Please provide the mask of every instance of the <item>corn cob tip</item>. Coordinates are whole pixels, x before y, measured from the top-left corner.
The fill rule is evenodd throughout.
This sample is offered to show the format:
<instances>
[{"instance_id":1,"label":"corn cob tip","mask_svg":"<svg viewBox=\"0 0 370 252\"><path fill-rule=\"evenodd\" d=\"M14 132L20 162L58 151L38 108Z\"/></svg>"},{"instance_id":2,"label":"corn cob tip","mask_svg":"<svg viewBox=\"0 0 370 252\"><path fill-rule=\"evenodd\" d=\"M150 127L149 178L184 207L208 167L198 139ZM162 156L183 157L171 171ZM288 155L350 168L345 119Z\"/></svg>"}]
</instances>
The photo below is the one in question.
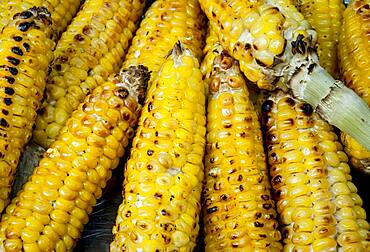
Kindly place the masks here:
<instances>
[{"instance_id":1,"label":"corn cob tip","mask_svg":"<svg viewBox=\"0 0 370 252\"><path fill-rule=\"evenodd\" d=\"M146 91L148 84L149 79L150 81L150 72L147 67L142 65L137 66L129 66L128 68L124 69L120 72L119 76L116 77L116 86L119 88L115 91L120 98L125 98L129 95L133 96L136 101L140 104L143 104L145 99Z\"/></svg>"}]
</instances>

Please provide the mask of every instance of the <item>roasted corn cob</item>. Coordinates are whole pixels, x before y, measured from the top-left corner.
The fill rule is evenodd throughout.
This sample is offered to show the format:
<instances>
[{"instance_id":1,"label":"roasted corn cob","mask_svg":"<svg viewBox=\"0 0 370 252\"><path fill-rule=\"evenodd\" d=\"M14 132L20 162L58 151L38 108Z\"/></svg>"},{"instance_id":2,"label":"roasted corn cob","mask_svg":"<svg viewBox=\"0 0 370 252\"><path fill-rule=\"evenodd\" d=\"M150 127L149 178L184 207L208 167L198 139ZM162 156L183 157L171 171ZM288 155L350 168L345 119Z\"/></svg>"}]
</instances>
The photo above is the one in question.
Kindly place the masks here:
<instances>
[{"instance_id":1,"label":"roasted corn cob","mask_svg":"<svg viewBox=\"0 0 370 252\"><path fill-rule=\"evenodd\" d=\"M326 1L318 0L294 0L294 4L307 20L317 33L318 53L320 63L332 76L337 77L338 75L338 64L337 50L340 31L342 27L342 17L345 7L342 0L330 0Z\"/></svg>"},{"instance_id":2,"label":"roasted corn cob","mask_svg":"<svg viewBox=\"0 0 370 252\"><path fill-rule=\"evenodd\" d=\"M206 175L204 206L205 246L206 251L281 251L282 247L279 241L281 236L277 228L276 214L271 196L260 127L257 115L250 100L246 84L240 71L237 61L230 57L226 51L221 48L216 38L211 38L215 35L211 33L207 40L208 54L205 59L214 58L213 62L208 71L210 75L207 117L207 154L205 159Z\"/></svg>"},{"instance_id":3,"label":"roasted corn cob","mask_svg":"<svg viewBox=\"0 0 370 252\"><path fill-rule=\"evenodd\" d=\"M365 0L356 0L351 2L344 12L343 19L343 28L340 36L339 45L340 70L347 86L351 88L366 101L369 106L370 104L370 74L369 70L370 66L370 59L366 56L370 46L369 33L370 21L369 17L370 13L370 2ZM351 163L357 168L367 173L370 173L370 152L356 142L353 138L343 133L341 137L345 146L345 150L351 158Z\"/></svg>"},{"instance_id":4,"label":"roasted corn cob","mask_svg":"<svg viewBox=\"0 0 370 252\"><path fill-rule=\"evenodd\" d=\"M0 34L0 77L1 100L0 107L1 113L0 124L0 213L8 203L8 198L14 178L15 173L23 147L30 139L32 130L32 126L36 117L36 112L39 107L43 94L48 67L49 62L52 60L52 50L54 43L50 38L52 35L50 15L45 8L31 8L29 10L16 14L8 25L4 28Z\"/></svg>"},{"instance_id":5,"label":"roasted corn cob","mask_svg":"<svg viewBox=\"0 0 370 252\"><path fill-rule=\"evenodd\" d=\"M52 25L54 33L54 39L57 40L60 34L65 30L67 26L75 15L81 3L81 0L14 0L10 1L1 1L0 6L0 30L2 30L4 26L8 24L14 14L24 11L33 7L44 7L48 10L51 15L53 25Z\"/></svg>"},{"instance_id":6,"label":"roasted corn cob","mask_svg":"<svg viewBox=\"0 0 370 252\"><path fill-rule=\"evenodd\" d=\"M193 52L196 57L200 60L202 55L202 49L204 45L205 29L205 17L200 8L198 1L194 0L184 1L186 0L156 0L146 13L134 38L130 47L124 63L125 68L131 65L145 65L151 72L151 78L154 78L162 65L165 57L177 41L181 40L183 44Z\"/></svg>"},{"instance_id":7,"label":"roasted corn cob","mask_svg":"<svg viewBox=\"0 0 370 252\"><path fill-rule=\"evenodd\" d=\"M205 104L204 87L198 62L195 56L180 43L177 43L155 79L150 89L139 121L139 125L128 162L125 169L124 196L123 202L119 208L115 226L113 230L114 240L111 244L111 251L192 251L196 244L199 229L200 199L203 177L203 158L205 142Z\"/></svg>"},{"instance_id":8,"label":"roasted corn cob","mask_svg":"<svg viewBox=\"0 0 370 252\"><path fill-rule=\"evenodd\" d=\"M111 170L117 166L129 139L135 134L133 128L136 124L138 115L141 108L140 102L144 100L145 91L149 73L145 67L132 67L121 72L121 78L117 77L114 82L107 82L95 89L76 110L68 120L57 139L47 151L32 175L17 196L7 208L0 225L0 251L71 251L80 236L84 226L88 221L88 216L97 199L101 197L102 191L112 174Z\"/></svg>"},{"instance_id":9,"label":"roasted corn cob","mask_svg":"<svg viewBox=\"0 0 370 252\"><path fill-rule=\"evenodd\" d=\"M102 84L110 75L118 71L123 61L125 52L136 28L136 24L144 7L144 1L141 1L138 8L136 3L141 0L87 0L80 11L58 43L55 51L51 74L49 76L46 89L46 99L42 105L41 114L37 117L36 126L33 135L33 140L38 144L46 148L53 142L71 114L91 91L97 86Z\"/></svg>"},{"instance_id":10,"label":"roasted corn cob","mask_svg":"<svg viewBox=\"0 0 370 252\"><path fill-rule=\"evenodd\" d=\"M333 79L319 64L315 49L316 45L316 33L309 24L294 6L290 0L247 1L219 0L212 1L208 0L199 0L202 8L207 16L222 45L235 59L239 60L241 69L249 80L256 83L260 88L272 90L279 87L285 90L291 89L294 96L311 104L320 115L331 124L336 126L356 139L370 151L370 109L362 99L342 83Z\"/></svg>"},{"instance_id":11,"label":"roasted corn cob","mask_svg":"<svg viewBox=\"0 0 370 252\"><path fill-rule=\"evenodd\" d=\"M350 169L347 163L348 159L332 128L315 113L310 105L306 103L299 102L288 95L281 93L274 93L263 105L263 110L265 114L266 139L269 157L271 181L282 226L282 231L284 246L284 251L370 251L370 239L369 224L366 220L366 214L362 206L362 201L357 192L356 186L351 182Z\"/></svg>"}]
</instances>

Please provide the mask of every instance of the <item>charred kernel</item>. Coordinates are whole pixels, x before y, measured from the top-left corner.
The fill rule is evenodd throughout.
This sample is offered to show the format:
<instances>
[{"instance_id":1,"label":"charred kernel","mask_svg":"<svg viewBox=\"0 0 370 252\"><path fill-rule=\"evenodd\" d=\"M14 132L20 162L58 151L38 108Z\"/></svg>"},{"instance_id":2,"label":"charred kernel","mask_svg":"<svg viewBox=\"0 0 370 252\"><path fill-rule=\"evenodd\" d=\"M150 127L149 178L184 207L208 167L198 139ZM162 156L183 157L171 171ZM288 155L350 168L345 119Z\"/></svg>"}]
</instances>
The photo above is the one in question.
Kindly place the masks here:
<instances>
[{"instance_id":1,"label":"charred kernel","mask_svg":"<svg viewBox=\"0 0 370 252\"><path fill-rule=\"evenodd\" d=\"M271 209L272 207L273 206L269 203L264 203L263 206L263 208L267 210L267 209Z\"/></svg>"},{"instance_id":2,"label":"charred kernel","mask_svg":"<svg viewBox=\"0 0 370 252\"><path fill-rule=\"evenodd\" d=\"M18 42L22 41L23 38L20 36L14 36L13 39Z\"/></svg>"},{"instance_id":3,"label":"charred kernel","mask_svg":"<svg viewBox=\"0 0 370 252\"><path fill-rule=\"evenodd\" d=\"M150 170L154 169L153 168L153 166L149 164L148 166L147 164L147 169Z\"/></svg>"},{"instance_id":4,"label":"charred kernel","mask_svg":"<svg viewBox=\"0 0 370 252\"><path fill-rule=\"evenodd\" d=\"M35 25L35 22L33 21L31 22L23 22L18 25L18 29L23 32L25 32L31 27Z\"/></svg>"},{"instance_id":5,"label":"charred kernel","mask_svg":"<svg viewBox=\"0 0 370 252\"><path fill-rule=\"evenodd\" d=\"M274 103L272 103L274 102L270 100L266 100L262 105L262 108L263 112L270 112L272 108Z\"/></svg>"},{"instance_id":6,"label":"charred kernel","mask_svg":"<svg viewBox=\"0 0 370 252\"><path fill-rule=\"evenodd\" d=\"M9 125L7 121L3 118L1 118L0 121L0 126L5 127L9 127Z\"/></svg>"},{"instance_id":7,"label":"charred kernel","mask_svg":"<svg viewBox=\"0 0 370 252\"><path fill-rule=\"evenodd\" d=\"M55 68L57 71L61 71L62 70L62 66L59 64L57 64L56 63Z\"/></svg>"},{"instance_id":8,"label":"charred kernel","mask_svg":"<svg viewBox=\"0 0 370 252\"><path fill-rule=\"evenodd\" d=\"M221 200L227 200L228 198L229 197L225 194L223 194L220 196Z\"/></svg>"},{"instance_id":9,"label":"charred kernel","mask_svg":"<svg viewBox=\"0 0 370 252\"><path fill-rule=\"evenodd\" d=\"M308 116L312 115L313 111L313 109L311 105L306 103L305 103L300 106L302 107L300 107L304 114Z\"/></svg>"},{"instance_id":10,"label":"charred kernel","mask_svg":"<svg viewBox=\"0 0 370 252\"><path fill-rule=\"evenodd\" d=\"M9 67L8 69L10 73L14 76L18 74L18 72L17 68L13 67Z\"/></svg>"},{"instance_id":11,"label":"charred kernel","mask_svg":"<svg viewBox=\"0 0 370 252\"><path fill-rule=\"evenodd\" d=\"M210 214L218 211L218 207L216 206L209 208L206 210L208 214Z\"/></svg>"},{"instance_id":12,"label":"charred kernel","mask_svg":"<svg viewBox=\"0 0 370 252\"><path fill-rule=\"evenodd\" d=\"M261 212L258 212L255 214L255 218L258 219L262 217L262 213Z\"/></svg>"},{"instance_id":13,"label":"charred kernel","mask_svg":"<svg viewBox=\"0 0 370 252\"><path fill-rule=\"evenodd\" d=\"M12 47L11 51L15 54L21 56L23 56L23 52L20 48L15 46L16 47Z\"/></svg>"},{"instance_id":14,"label":"charred kernel","mask_svg":"<svg viewBox=\"0 0 370 252\"><path fill-rule=\"evenodd\" d=\"M28 19L32 17L33 16L32 12L28 11L24 11L22 12L17 14L14 16L24 19Z\"/></svg>"},{"instance_id":15,"label":"charred kernel","mask_svg":"<svg viewBox=\"0 0 370 252\"><path fill-rule=\"evenodd\" d=\"M247 43L245 45L245 50L247 50L251 49L251 44Z\"/></svg>"},{"instance_id":16,"label":"charred kernel","mask_svg":"<svg viewBox=\"0 0 370 252\"><path fill-rule=\"evenodd\" d=\"M290 97L286 99L285 102L291 106L293 107L295 105L295 101L291 98Z\"/></svg>"},{"instance_id":17,"label":"charred kernel","mask_svg":"<svg viewBox=\"0 0 370 252\"><path fill-rule=\"evenodd\" d=\"M74 37L75 40L80 42L84 40L84 39L83 35L79 34L76 34Z\"/></svg>"},{"instance_id":18,"label":"charred kernel","mask_svg":"<svg viewBox=\"0 0 370 252\"><path fill-rule=\"evenodd\" d=\"M125 215L126 217L130 217L131 215L131 211L127 211Z\"/></svg>"},{"instance_id":19,"label":"charred kernel","mask_svg":"<svg viewBox=\"0 0 370 252\"><path fill-rule=\"evenodd\" d=\"M154 152L153 150L148 150L147 153L148 156L152 156Z\"/></svg>"},{"instance_id":20,"label":"charred kernel","mask_svg":"<svg viewBox=\"0 0 370 252\"><path fill-rule=\"evenodd\" d=\"M261 195L261 198L266 201L270 199L270 196L268 195Z\"/></svg>"},{"instance_id":21,"label":"charred kernel","mask_svg":"<svg viewBox=\"0 0 370 252\"><path fill-rule=\"evenodd\" d=\"M12 102L11 98L4 98L4 103L9 106L10 104L11 106Z\"/></svg>"},{"instance_id":22,"label":"charred kernel","mask_svg":"<svg viewBox=\"0 0 370 252\"><path fill-rule=\"evenodd\" d=\"M241 184L239 187L240 192L241 191L245 190L244 189L244 188Z\"/></svg>"},{"instance_id":23,"label":"charred kernel","mask_svg":"<svg viewBox=\"0 0 370 252\"><path fill-rule=\"evenodd\" d=\"M239 182L243 180L243 176L241 174L240 176L239 174L238 179Z\"/></svg>"},{"instance_id":24,"label":"charred kernel","mask_svg":"<svg viewBox=\"0 0 370 252\"><path fill-rule=\"evenodd\" d=\"M256 221L255 223L254 221L254 226L257 227L262 227L265 225L263 223Z\"/></svg>"},{"instance_id":25,"label":"charred kernel","mask_svg":"<svg viewBox=\"0 0 370 252\"><path fill-rule=\"evenodd\" d=\"M25 49L28 53L30 50L30 45L29 44L25 42L26 43L23 43L24 50Z\"/></svg>"},{"instance_id":26,"label":"charred kernel","mask_svg":"<svg viewBox=\"0 0 370 252\"><path fill-rule=\"evenodd\" d=\"M166 210L162 209L161 212L162 215L164 216L169 215Z\"/></svg>"},{"instance_id":27,"label":"charred kernel","mask_svg":"<svg viewBox=\"0 0 370 252\"><path fill-rule=\"evenodd\" d=\"M224 123L224 128L231 128L232 126L232 124L230 123L226 123L225 125Z\"/></svg>"},{"instance_id":28,"label":"charred kernel","mask_svg":"<svg viewBox=\"0 0 370 252\"><path fill-rule=\"evenodd\" d=\"M7 58L8 62L9 62L14 65L16 66L20 64L20 60L11 56L8 56Z\"/></svg>"},{"instance_id":29,"label":"charred kernel","mask_svg":"<svg viewBox=\"0 0 370 252\"><path fill-rule=\"evenodd\" d=\"M9 111L5 109L2 109L2 114L7 115L9 114Z\"/></svg>"},{"instance_id":30,"label":"charred kernel","mask_svg":"<svg viewBox=\"0 0 370 252\"><path fill-rule=\"evenodd\" d=\"M6 79L9 84L13 84L15 81L15 79L13 77L9 76L5 76L4 78Z\"/></svg>"},{"instance_id":31,"label":"charred kernel","mask_svg":"<svg viewBox=\"0 0 370 252\"><path fill-rule=\"evenodd\" d=\"M125 88L120 88L114 91L115 95L123 99L127 98L129 94L129 91Z\"/></svg>"},{"instance_id":32,"label":"charred kernel","mask_svg":"<svg viewBox=\"0 0 370 252\"><path fill-rule=\"evenodd\" d=\"M162 198L162 194L158 193L155 193L154 196L156 199L161 199Z\"/></svg>"},{"instance_id":33,"label":"charred kernel","mask_svg":"<svg viewBox=\"0 0 370 252\"><path fill-rule=\"evenodd\" d=\"M5 87L5 93L9 95L13 95L15 93L14 89L9 87Z\"/></svg>"},{"instance_id":34,"label":"charred kernel","mask_svg":"<svg viewBox=\"0 0 370 252\"><path fill-rule=\"evenodd\" d=\"M151 101L148 105L148 111L149 113L152 109L153 111L154 106L153 108L153 104Z\"/></svg>"}]
</instances>

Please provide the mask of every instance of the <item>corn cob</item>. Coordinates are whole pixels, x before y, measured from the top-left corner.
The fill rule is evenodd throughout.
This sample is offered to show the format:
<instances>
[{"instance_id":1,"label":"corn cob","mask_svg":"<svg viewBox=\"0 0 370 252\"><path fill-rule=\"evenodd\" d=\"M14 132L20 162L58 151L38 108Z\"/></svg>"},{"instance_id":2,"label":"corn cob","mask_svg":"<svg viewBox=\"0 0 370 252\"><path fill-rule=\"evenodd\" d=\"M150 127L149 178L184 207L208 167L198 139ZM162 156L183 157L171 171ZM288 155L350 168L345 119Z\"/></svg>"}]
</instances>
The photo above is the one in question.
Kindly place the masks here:
<instances>
[{"instance_id":1,"label":"corn cob","mask_svg":"<svg viewBox=\"0 0 370 252\"><path fill-rule=\"evenodd\" d=\"M54 38L56 41L59 36L65 29L75 15L81 3L81 0L17 0L13 0L11 1L1 1L0 6L0 31L10 21L13 15L17 13L22 12L33 7L44 7L48 10L51 15L53 25L52 25L55 37Z\"/></svg>"},{"instance_id":2,"label":"corn cob","mask_svg":"<svg viewBox=\"0 0 370 252\"><path fill-rule=\"evenodd\" d=\"M193 251L195 246L199 229L200 199L203 177L203 167L202 160L204 152L205 138L205 104L204 87L201 74L197 60L190 50L184 48L181 43L177 43L155 79L150 89L139 122L139 126L133 144L130 157L125 168L124 199L119 208L115 227L113 228L114 240L111 244L111 251Z\"/></svg>"},{"instance_id":3,"label":"corn cob","mask_svg":"<svg viewBox=\"0 0 370 252\"><path fill-rule=\"evenodd\" d=\"M274 93L263 105L263 110L265 114L266 139L269 155L270 171L273 194L277 203L277 209L280 216L284 246L284 251L370 251L370 233L365 211L362 207L362 201L357 192L356 186L351 182L350 169L347 163L348 159L332 128L315 113L309 104L300 102L282 93Z\"/></svg>"},{"instance_id":4,"label":"corn cob","mask_svg":"<svg viewBox=\"0 0 370 252\"><path fill-rule=\"evenodd\" d=\"M121 79L117 77L113 82L107 82L95 89L76 110L68 120L57 139L47 151L32 175L17 196L7 208L0 225L0 251L71 251L79 237L97 199L101 198L102 190L111 176L112 171L118 164L130 139L134 134L133 128L136 124L138 115L141 108L140 102L144 100L147 81L149 77L146 67L132 67L121 72Z\"/></svg>"},{"instance_id":5,"label":"corn cob","mask_svg":"<svg viewBox=\"0 0 370 252\"><path fill-rule=\"evenodd\" d=\"M340 31L342 27L342 16L345 7L342 0L330 0L326 1L318 0L294 0L294 4L307 20L317 33L318 53L320 64L333 76L337 78L338 74L337 61L338 63L337 49Z\"/></svg>"},{"instance_id":6,"label":"corn cob","mask_svg":"<svg viewBox=\"0 0 370 252\"><path fill-rule=\"evenodd\" d=\"M249 80L256 83L260 88L272 90L278 87L284 90L291 89L294 96L311 104L320 115L331 124L336 126L359 141L366 149L370 150L370 109L364 101L342 83L333 79L319 64L315 49L316 45L316 33L309 24L289 0L247 1L219 0L199 0L202 8L210 21L211 26L217 34L221 44L240 64L241 69Z\"/></svg>"},{"instance_id":7,"label":"corn cob","mask_svg":"<svg viewBox=\"0 0 370 252\"><path fill-rule=\"evenodd\" d=\"M182 0L156 0L146 13L134 38L130 47L124 63L125 68L131 65L145 65L151 72L151 79L154 79L162 64L165 57L172 48L176 42L180 39L184 45L192 51L199 61L202 56L202 49L204 45L205 30L203 28L205 24L205 18L201 10L197 1L193 0L188 1Z\"/></svg>"},{"instance_id":8,"label":"corn cob","mask_svg":"<svg viewBox=\"0 0 370 252\"><path fill-rule=\"evenodd\" d=\"M54 59L51 73L48 79L46 91L46 99L42 105L41 112L37 119L33 140L38 144L46 148L53 142L71 114L91 91L97 86L102 84L110 75L118 71L122 63L125 52L136 28L136 24L144 7L144 1L114 0L87 0L80 11L58 43L54 55ZM138 1L140 9L136 6Z\"/></svg>"},{"instance_id":9,"label":"corn cob","mask_svg":"<svg viewBox=\"0 0 370 252\"><path fill-rule=\"evenodd\" d=\"M207 40L207 47L218 49L209 50L209 54L216 55L210 69L210 81L207 116L207 154L205 159L206 177L204 203L205 251L281 251L282 247L279 241L281 237L280 233L277 229L276 213L274 207L274 203L271 197L261 132L257 115L250 100L247 88L237 62L229 56L227 52L219 48L218 38L212 39L212 32Z\"/></svg>"},{"instance_id":10,"label":"corn cob","mask_svg":"<svg viewBox=\"0 0 370 252\"><path fill-rule=\"evenodd\" d=\"M351 88L366 101L369 106L370 104L370 75L369 71L370 63L370 59L365 56L370 47L370 40L368 39L370 20L369 18L370 12L369 8L370 2L365 0L355 0L357 1L352 1L345 11L343 17L343 27L339 41L339 48L340 70L347 86ZM370 173L370 152L363 147L351 137L346 134L342 134L341 137L344 144L346 153L350 156L353 166L367 173Z\"/></svg>"},{"instance_id":11,"label":"corn cob","mask_svg":"<svg viewBox=\"0 0 370 252\"><path fill-rule=\"evenodd\" d=\"M20 156L24 146L29 140L31 136L32 128L43 93L49 63L52 58L52 50L54 43L50 38L52 34L50 15L45 8L30 8L32 9L16 14L8 25L7 25L0 34L0 43L1 47L0 58L0 73L1 99L0 108L1 112L0 123L0 210L1 213L8 202L8 195L9 195Z\"/></svg>"}]
</instances>

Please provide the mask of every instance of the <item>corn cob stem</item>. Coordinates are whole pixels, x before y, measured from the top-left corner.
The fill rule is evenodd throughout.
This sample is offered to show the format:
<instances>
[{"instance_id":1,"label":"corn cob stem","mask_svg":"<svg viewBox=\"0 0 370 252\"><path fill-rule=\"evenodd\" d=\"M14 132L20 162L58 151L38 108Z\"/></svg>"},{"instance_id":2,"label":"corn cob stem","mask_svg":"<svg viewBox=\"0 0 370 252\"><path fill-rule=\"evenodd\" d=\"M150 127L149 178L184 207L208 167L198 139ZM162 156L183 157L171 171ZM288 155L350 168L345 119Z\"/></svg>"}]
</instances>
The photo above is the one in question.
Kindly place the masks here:
<instances>
[{"instance_id":1,"label":"corn cob stem","mask_svg":"<svg viewBox=\"0 0 370 252\"><path fill-rule=\"evenodd\" d=\"M207 154L205 159L206 173L204 208L205 242L207 251L281 251L282 247L279 241L281 237L280 233L277 229L276 213L274 209L274 203L271 198L261 132L257 116L250 100L245 81L237 63L219 44L212 31L207 40L207 46L208 52L205 58L204 64L209 74L205 76L210 82L207 115ZM213 64L208 63L212 58Z\"/></svg>"},{"instance_id":2,"label":"corn cob stem","mask_svg":"<svg viewBox=\"0 0 370 252\"><path fill-rule=\"evenodd\" d=\"M152 84L145 102L131 153L125 169L124 196L123 202L119 208L115 226L113 230L114 240L111 245L111 251L192 251L196 245L199 228L200 203L203 175L203 167L202 160L204 152L205 138L205 104L204 87L198 61L190 51L177 43Z\"/></svg>"},{"instance_id":3,"label":"corn cob stem","mask_svg":"<svg viewBox=\"0 0 370 252\"><path fill-rule=\"evenodd\" d=\"M0 35L0 43L1 47L0 60L0 82L2 99L0 105L1 114L0 121L0 157L0 213L8 203L8 198L14 178L15 173L23 147L29 141L32 131L32 126L36 117L36 112L39 107L43 94L48 67L49 62L52 60L52 51L54 44L50 38L52 36L51 21L50 15L45 8L33 8L14 15L12 20L3 30Z\"/></svg>"},{"instance_id":4,"label":"corn cob stem","mask_svg":"<svg viewBox=\"0 0 370 252\"><path fill-rule=\"evenodd\" d=\"M310 28L308 23L292 4L289 0L275 0L248 2L227 0L221 1L200 0L201 5L206 14L222 45L235 59L239 60L241 68L247 78L256 83L259 87L272 90L279 87L285 90L290 90L299 99L306 100L331 124L336 126L356 139L366 148L370 150L370 108L356 95L352 91L333 79L320 68L315 50L316 32ZM337 103L344 97L351 100L346 103ZM325 92L315 93L311 91L318 89ZM312 73L313 68L321 69ZM312 79L311 74L317 75Z\"/></svg>"},{"instance_id":5,"label":"corn cob stem","mask_svg":"<svg viewBox=\"0 0 370 252\"><path fill-rule=\"evenodd\" d=\"M111 82L107 82L97 88L92 92L72 115L61 132L58 138L47 151L23 189L7 208L0 225L0 250L5 251L72 251L76 242L80 237L83 227L88 221L88 216L96 202L101 196L102 190L111 176L112 171L118 164L130 139L134 134L134 130L141 107L140 103L145 98L145 90L149 76L147 68L138 66L121 71L121 75Z\"/></svg>"},{"instance_id":6,"label":"corn cob stem","mask_svg":"<svg viewBox=\"0 0 370 252\"><path fill-rule=\"evenodd\" d=\"M366 214L362 206L362 201L357 192L356 186L351 182L350 169L347 156L343 151L343 147L337 140L338 138L330 126L315 113L310 105L294 99L289 95L279 92L271 95L263 105L267 147L269 152L270 176L278 211L281 221L284 246L284 251L370 251L370 226L366 219Z\"/></svg>"}]
</instances>

